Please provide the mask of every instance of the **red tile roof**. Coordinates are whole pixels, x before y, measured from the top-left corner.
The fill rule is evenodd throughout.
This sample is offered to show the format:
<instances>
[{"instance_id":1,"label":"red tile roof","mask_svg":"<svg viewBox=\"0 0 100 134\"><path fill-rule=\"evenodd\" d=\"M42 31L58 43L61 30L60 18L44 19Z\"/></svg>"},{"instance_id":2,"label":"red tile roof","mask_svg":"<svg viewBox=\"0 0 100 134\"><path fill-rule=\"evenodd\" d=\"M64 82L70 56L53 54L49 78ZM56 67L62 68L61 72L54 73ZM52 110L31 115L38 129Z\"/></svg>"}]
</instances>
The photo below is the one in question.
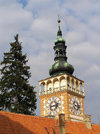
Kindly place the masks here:
<instances>
[{"instance_id":1,"label":"red tile roof","mask_svg":"<svg viewBox=\"0 0 100 134\"><path fill-rule=\"evenodd\" d=\"M0 114L0 134L48 134L49 131L49 134L54 134L55 131L55 134L59 134L59 127L55 127L58 126L59 126L59 121L54 119L42 118L43 117L32 116L20 114L16 114L14 113L1 111ZM85 124L80 122L66 121L66 134L100 134L100 125L96 125L94 124L92 125L92 129L88 129L85 125Z\"/></svg>"}]
</instances>

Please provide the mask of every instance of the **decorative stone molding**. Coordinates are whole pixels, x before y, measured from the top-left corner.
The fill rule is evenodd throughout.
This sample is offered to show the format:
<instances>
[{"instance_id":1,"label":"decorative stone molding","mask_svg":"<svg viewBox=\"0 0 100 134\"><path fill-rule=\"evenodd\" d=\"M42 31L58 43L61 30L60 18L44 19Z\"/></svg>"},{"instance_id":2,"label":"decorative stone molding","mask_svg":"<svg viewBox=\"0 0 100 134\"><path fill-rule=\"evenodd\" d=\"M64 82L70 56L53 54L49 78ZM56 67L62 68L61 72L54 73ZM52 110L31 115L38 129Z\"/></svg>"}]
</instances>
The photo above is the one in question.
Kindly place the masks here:
<instances>
[{"instance_id":1,"label":"decorative stone molding","mask_svg":"<svg viewBox=\"0 0 100 134\"><path fill-rule=\"evenodd\" d=\"M91 129L91 115L85 115L83 119L83 121L88 129Z\"/></svg>"}]
</instances>

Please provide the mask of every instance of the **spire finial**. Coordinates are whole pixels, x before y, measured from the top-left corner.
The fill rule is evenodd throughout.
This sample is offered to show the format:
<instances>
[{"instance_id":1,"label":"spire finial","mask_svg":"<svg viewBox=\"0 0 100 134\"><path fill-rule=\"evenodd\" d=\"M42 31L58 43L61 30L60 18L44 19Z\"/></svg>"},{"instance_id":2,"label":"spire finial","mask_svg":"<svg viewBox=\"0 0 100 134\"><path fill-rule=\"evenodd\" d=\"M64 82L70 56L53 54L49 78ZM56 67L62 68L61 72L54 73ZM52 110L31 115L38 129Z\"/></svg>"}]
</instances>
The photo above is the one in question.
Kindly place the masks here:
<instances>
[{"instance_id":1,"label":"spire finial","mask_svg":"<svg viewBox=\"0 0 100 134\"><path fill-rule=\"evenodd\" d=\"M58 21L58 26L59 30L58 31L57 36L62 36L62 33L60 29L60 22L61 22L59 14L58 15L58 19L57 23Z\"/></svg>"},{"instance_id":2,"label":"spire finial","mask_svg":"<svg viewBox=\"0 0 100 134\"><path fill-rule=\"evenodd\" d=\"M60 22L61 22L59 13L58 16L58 23L60 28Z\"/></svg>"}]
</instances>

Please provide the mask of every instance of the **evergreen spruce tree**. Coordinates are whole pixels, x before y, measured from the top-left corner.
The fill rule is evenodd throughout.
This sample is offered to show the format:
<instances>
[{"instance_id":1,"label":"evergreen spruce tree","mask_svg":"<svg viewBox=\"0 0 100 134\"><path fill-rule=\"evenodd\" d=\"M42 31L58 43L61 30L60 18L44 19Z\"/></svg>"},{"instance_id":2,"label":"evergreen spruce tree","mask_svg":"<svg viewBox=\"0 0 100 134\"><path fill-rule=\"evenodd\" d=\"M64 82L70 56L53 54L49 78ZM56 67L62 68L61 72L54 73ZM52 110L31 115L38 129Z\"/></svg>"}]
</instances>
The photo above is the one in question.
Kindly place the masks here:
<instances>
[{"instance_id":1,"label":"evergreen spruce tree","mask_svg":"<svg viewBox=\"0 0 100 134\"><path fill-rule=\"evenodd\" d=\"M22 48L21 43L19 43L18 39L18 35L15 36L15 41L14 43L10 43L11 49L10 47L10 52L6 53L4 53L3 61L1 63L2 67L3 66L1 70L0 89L0 110L6 110L12 112L26 114L30 115L30 114L34 115L35 114L34 112L36 108L36 103L37 99L36 97L36 93L34 90L35 87L31 86L29 83L29 78L31 77L31 73L29 71L30 67L26 65L28 61L27 59L26 61L26 53L24 56L22 53Z\"/></svg>"}]
</instances>

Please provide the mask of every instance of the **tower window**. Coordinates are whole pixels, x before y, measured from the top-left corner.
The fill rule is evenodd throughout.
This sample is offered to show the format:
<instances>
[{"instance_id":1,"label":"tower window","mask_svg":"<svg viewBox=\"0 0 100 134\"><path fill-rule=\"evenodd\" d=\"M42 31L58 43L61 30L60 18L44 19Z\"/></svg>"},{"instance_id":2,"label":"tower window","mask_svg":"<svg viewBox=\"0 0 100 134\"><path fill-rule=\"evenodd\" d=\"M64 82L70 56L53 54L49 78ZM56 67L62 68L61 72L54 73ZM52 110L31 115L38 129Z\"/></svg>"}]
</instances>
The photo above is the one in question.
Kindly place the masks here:
<instances>
[{"instance_id":1,"label":"tower window","mask_svg":"<svg viewBox=\"0 0 100 134\"><path fill-rule=\"evenodd\" d=\"M66 53L64 49L63 51L63 55L66 55Z\"/></svg>"},{"instance_id":2,"label":"tower window","mask_svg":"<svg viewBox=\"0 0 100 134\"><path fill-rule=\"evenodd\" d=\"M44 90L44 84L41 84L41 92L45 91Z\"/></svg>"},{"instance_id":3,"label":"tower window","mask_svg":"<svg viewBox=\"0 0 100 134\"><path fill-rule=\"evenodd\" d=\"M56 50L55 54L58 55L58 50Z\"/></svg>"},{"instance_id":4,"label":"tower window","mask_svg":"<svg viewBox=\"0 0 100 134\"><path fill-rule=\"evenodd\" d=\"M63 55L63 52L60 48L60 55Z\"/></svg>"},{"instance_id":5,"label":"tower window","mask_svg":"<svg viewBox=\"0 0 100 134\"><path fill-rule=\"evenodd\" d=\"M80 91L82 91L82 83L80 83Z\"/></svg>"},{"instance_id":6,"label":"tower window","mask_svg":"<svg viewBox=\"0 0 100 134\"><path fill-rule=\"evenodd\" d=\"M72 83L72 88L74 88L74 80L72 78L71 85Z\"/></svg>"}]
</instances>

